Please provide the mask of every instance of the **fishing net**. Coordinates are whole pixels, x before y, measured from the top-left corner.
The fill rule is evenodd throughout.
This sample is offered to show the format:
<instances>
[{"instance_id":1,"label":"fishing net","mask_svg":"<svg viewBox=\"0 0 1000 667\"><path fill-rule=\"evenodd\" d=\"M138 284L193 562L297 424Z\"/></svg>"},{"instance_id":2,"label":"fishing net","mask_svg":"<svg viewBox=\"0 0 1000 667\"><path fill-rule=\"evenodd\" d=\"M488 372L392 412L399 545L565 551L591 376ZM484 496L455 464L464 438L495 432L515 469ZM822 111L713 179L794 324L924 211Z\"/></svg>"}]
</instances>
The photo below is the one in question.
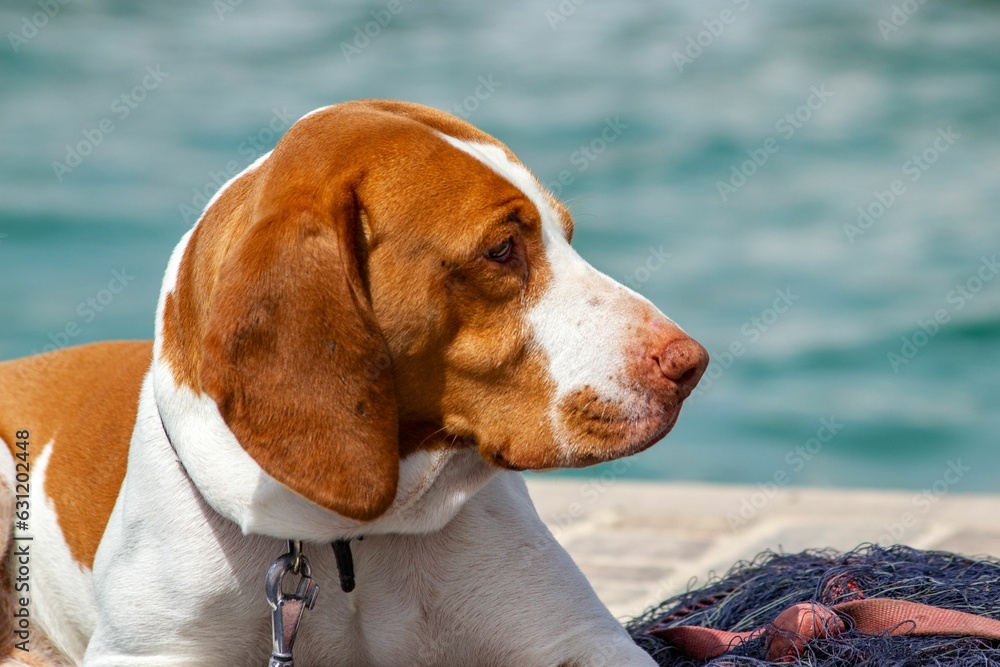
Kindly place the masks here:
<instances>
[{"instance_id":1,"label":"fishing net","mask_svg":"<svg viewBox=\"0 0 1000 667\"><path fill-rule=\"evenodd\" d=\"M707 660L687 658L674 644L652 633L669 627L696 626L733 631L749 631L769 625L781 612L798 603L817 602L828 607L863 599L882 598L901 600L1000 619L1000 560L972 559L945 552L923 551L902 546L864 545L846 554L824 549L792 554L764 552L752 561L738 563L723 578L712 577L704 587L672 597L630 622L627 628L634 641L664 667L744 667L768 665L766 641L762 634L738 643L726 654ZM922 636L899 634L862 632L849 621L842 633L812 639L793 657L783 663L821 667L1000 666L1000 640L957 636Z\"/></svg>"}]
</instances>

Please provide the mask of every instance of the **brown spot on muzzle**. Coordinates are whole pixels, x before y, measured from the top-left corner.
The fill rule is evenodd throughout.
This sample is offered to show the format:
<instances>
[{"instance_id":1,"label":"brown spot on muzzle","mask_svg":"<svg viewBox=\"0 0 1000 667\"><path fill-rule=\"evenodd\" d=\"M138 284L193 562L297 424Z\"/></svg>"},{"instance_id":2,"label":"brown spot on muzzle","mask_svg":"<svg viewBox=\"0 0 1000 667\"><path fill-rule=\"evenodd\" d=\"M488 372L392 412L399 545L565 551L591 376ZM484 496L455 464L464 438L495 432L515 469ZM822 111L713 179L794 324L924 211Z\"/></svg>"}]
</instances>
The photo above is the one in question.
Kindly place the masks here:
<instances>
[{"instance_id":1,"label":"brown spot on muzzle","mask_svg":"<svg viewBox=\"0 0 1000 667\"><path fill-rule=\"evenodd\" d=\"M601 399L597 392L588 385L575 391L568 395L559 402L558 409L560 418L575 431L577 435L596 437L604 439L620 433L624 418L623 412L617 404Z\"/></svg>"},{"instance_id":2,"label":"brown spot on muzzle","mask_svg":"<svg viewBox=\"0 0 1000 667\"><path fill-rule=\"evenodd\" d=\"M646 449L668 432L675 422L680 408L680 400L665 403L644 403L629 407L619 401L602 398L592 387L586 386L565 396L557 406L558 416L571 448L570 459L562 465L581 467L630 455Z\"/></svg>"}]
</instances>

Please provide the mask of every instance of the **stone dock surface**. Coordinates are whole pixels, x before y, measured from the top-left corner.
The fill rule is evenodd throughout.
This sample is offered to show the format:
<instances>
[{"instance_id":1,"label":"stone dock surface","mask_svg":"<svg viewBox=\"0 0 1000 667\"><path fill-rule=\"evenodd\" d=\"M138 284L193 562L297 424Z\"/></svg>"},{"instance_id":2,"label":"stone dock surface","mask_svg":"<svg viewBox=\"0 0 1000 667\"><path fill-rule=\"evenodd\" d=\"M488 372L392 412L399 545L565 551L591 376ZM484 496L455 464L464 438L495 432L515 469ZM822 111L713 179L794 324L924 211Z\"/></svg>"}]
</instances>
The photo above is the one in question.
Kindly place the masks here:
<instances>
[{"instance_id":1,"label":"stone dock surface","mask_svg":"<svg viewBox=\"0 0 1000 667\"><path fill-rule=\"evenodd\" d=\"M1000 556L1000 496L912 491L883 491L848 489L778 488L677 483L653 483L529 477L528 487L539 513L559 542L568 550L604 602L618 618L628 618L689 587L703 585L709 573L723 574L737 561L751 559L765 549L793 553L809 548L851 549L863 543L903 544L922 549L951 551L968 556Z\"/></svg>"}]
</instances>

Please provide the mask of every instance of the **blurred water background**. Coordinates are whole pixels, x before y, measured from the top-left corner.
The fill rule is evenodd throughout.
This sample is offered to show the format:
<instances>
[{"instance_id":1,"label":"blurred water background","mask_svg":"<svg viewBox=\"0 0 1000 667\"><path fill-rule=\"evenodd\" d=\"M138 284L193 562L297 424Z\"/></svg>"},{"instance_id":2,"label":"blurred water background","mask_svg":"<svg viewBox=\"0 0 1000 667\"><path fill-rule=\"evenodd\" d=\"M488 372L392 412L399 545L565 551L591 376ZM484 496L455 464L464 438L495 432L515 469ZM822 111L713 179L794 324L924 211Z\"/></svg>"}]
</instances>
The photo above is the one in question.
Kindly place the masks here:
<instances>
[{"instance_id":1,"label":"blurred water background","mask_svg":"<svg viewBox=\"0 0 1000 667\"><path fill-rule=\"evenodd\" d=\"M236 0L141 3L88 0L3 0L0 17L0 359L101 339L151 337L156 296L168 254L217 185L271 147L291 121L318 106L361 97L403 98L457 112L504 141L571 206L577 221L576 246L595 266L647 295L711 351L714 365L667 440L627 463L556 474L787 485L863 486L972 492L996 491L1000 462L1000 219L1000 5L994 2L729 0L679 3L583 0L489 3L430 0L256 3Z\"/></svg>"}]
</instances>

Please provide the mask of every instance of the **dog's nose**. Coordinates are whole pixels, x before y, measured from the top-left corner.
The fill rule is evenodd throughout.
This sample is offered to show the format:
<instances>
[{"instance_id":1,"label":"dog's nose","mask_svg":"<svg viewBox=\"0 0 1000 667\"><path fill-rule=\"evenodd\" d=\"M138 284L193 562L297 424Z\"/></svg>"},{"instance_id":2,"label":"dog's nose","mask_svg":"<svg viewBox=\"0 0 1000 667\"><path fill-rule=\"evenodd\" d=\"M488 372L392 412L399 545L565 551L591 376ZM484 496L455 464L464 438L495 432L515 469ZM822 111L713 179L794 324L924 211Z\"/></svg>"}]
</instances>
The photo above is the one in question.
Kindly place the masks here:
<instances>
[{"instance_id":1,"label":"dog's nose","mask_svg":"<svg viewBox=\"0 0 1000 667\"><path fill-rule=\"evenodd\" d=\"M670 340L662 347L654 358L662 376L676 387L681 399L687 398L693 390L702 376L709 362L709 356L706 350L696 341L685 335Z\"/></svg>"}]
</instances>

